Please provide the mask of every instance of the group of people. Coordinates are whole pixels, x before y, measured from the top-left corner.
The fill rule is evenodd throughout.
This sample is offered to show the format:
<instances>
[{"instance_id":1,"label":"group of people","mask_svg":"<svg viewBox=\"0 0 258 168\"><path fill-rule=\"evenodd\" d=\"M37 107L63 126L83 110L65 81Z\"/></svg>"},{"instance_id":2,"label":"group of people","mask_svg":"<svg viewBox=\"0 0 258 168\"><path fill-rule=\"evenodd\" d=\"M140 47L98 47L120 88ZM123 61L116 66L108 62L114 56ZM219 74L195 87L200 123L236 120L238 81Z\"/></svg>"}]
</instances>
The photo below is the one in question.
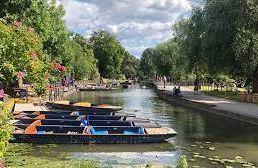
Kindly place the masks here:
<instances>
[{"instance_id":1,"label":"group of people","mask_svg":"<svg viewBox=\"0 0 258 168\"><path fill-rule=\"evenodd\" d=\"M175 95L180 95L181 93L181 91L180 86L176 87L175 85L172 91L172 94Z\"/></svg>"}]
</instances>

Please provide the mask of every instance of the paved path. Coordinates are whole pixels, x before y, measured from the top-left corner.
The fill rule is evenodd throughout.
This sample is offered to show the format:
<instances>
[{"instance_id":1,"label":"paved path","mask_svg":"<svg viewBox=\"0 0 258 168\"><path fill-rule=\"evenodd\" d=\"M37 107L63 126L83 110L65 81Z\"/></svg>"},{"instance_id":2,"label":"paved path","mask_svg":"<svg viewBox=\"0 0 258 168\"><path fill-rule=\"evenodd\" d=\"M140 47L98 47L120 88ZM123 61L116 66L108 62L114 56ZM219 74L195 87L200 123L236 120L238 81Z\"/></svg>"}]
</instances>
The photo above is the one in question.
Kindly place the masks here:
<instances>
[{"instance_id":1,"label":"paved path","mask_svg":"<svg viewBox=\"0 0 258 168\"><path fill-rule=\"evenodd\" d=\"M48 109L44 106L35 106L35 105L31 103L26 103L28 104L15 104L14 112L15 111L47 111Z\"/></svg>"},{"instance_id":2,"label":"paved path","mask_svg":"<svg viewBox=\"0 0 258 168\"><path fill-rule=\"evenodd\" d=\"M186 87L182 87L181 85L181 93L184 99L186 99L195 102L207 104L215 106L211 108L213 108L224 111L232 112L256 118L258 119L258 105L249 103L240 102L212 96L210 96L204 93L200 92L197 94L191 89ZM171 92L172 95L172 90L174 86L166 86L166 89L165 87L166 92ZM164 86L160 85L159 84L158 89L163 90L164 90Z\"/></svg>"}]
</instances>

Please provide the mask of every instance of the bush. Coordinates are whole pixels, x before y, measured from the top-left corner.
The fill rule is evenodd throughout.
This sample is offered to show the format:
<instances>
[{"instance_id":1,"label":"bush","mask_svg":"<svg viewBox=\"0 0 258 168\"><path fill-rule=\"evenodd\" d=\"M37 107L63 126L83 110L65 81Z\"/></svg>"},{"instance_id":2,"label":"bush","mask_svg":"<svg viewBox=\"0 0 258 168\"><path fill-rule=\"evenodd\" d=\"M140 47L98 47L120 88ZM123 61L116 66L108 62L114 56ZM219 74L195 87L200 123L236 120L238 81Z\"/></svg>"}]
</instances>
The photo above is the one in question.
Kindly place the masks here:
<instances>
[{"instance_id":1,"label":"bush","mask_svg":"<svg viewBox=\"0 0 258 168\"><path fill-rule=\"evenodd\" d=\"M1 111L0 109L0 161L3 158L4 154L5 153L8 146L8 143L9 141L12 137L12 133L13 129L12 128L12 124L10 124L11 113L10 112L12 111L14 104L14 99L9 99L4 105L2 109Z\"/></svg>"},{"instance_id":2,"label":"bush","mask_svg":"<svg viewBox=\"0 0 258 168\"><path fill-rule=\"evenodd\" d=\"M187 161L186 156L182 155L184 156L181 156L177 164L177 167L175 168L188 168L188 164Z\"/></svg>"}]
</instances>

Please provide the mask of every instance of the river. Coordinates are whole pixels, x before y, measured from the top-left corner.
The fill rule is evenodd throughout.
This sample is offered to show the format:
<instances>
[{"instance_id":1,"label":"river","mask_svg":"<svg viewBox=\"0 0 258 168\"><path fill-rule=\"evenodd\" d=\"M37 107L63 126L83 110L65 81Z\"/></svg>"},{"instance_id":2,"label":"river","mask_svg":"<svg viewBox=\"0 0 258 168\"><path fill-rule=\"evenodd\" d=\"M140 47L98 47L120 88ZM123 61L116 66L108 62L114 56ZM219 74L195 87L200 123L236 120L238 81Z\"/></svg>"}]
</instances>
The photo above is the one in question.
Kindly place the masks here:
<instances>
[{"instance_id":1,"label":"river","mask_svg":"<svg viewBox=\"0 0 258 168\"><path fill-rule=\"evenodd\" d=\"M118 145L61 145L49 146L47 152L37 152L37 156L52 157L56 157L72 159L89 159L100 160L106 166L119 167L129 167L133 165L144 165L150 162L152 165L171 166L175 166L178 159L181 155L186 155L189 160L190 167L219 168L229 164L233 167L243 167L243 165L235 163L236 157L247 162L251 162L258 166L258 127L210 114L205 114L195 110L169 104L158 98L153 89L145 89L133 88L106 92L78 92L69 96L69 101L87 101L97 103L105 103L122 106L124 112L133 113L140 118L148 118L158 123L163 126L174 128L179 134L169 143L156 144ZM32 145L36 152L38 149L38 145ZM218 162L214 160L219 158L223 161Z\"/></svg>"}]
</instances>

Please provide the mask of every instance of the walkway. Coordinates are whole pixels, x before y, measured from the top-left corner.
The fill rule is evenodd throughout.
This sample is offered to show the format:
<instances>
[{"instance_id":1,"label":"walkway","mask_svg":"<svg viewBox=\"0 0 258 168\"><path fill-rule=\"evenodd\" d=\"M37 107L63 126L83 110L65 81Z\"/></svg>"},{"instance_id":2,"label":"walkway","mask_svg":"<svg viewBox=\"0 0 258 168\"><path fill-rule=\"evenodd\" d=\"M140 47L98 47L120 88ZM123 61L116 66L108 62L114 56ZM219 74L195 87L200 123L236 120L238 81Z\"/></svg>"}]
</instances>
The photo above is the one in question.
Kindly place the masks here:
<instances>
[{"instance_id":1,"label":"walkway","mask_svg":"<svg viewBox=\"0 0 258 168\"><path fill-rule=\"evenodd\" d=\"M44 106L37 106L31 103L21 104L17 103L19 104L15 104L14 112L15 111L47 111L47 108Z\"/></svg>"},{"instance_id":2,"label":"walkway","mask_svg":"<svg viewBox=\"0 0 258 168\"><path fill-rule=\"evenodd\" d=\"M181 93L183 97L183 99L189 100L190 101L208 105L212 106L209 108L212 108L223 111L235 113L240 115L254 118L258 119L258 105L249 103L239 102L231 100L225 99L207 95L207 94L200 92L198 94L194 93L194 91L186 87L182 87L181 85ZM170 92L172 93L173 86L166 86L165 90L166 92ZM164 90L164 86L159 85L158 88L160 90Z\"/></svg>"}]
</instances>

